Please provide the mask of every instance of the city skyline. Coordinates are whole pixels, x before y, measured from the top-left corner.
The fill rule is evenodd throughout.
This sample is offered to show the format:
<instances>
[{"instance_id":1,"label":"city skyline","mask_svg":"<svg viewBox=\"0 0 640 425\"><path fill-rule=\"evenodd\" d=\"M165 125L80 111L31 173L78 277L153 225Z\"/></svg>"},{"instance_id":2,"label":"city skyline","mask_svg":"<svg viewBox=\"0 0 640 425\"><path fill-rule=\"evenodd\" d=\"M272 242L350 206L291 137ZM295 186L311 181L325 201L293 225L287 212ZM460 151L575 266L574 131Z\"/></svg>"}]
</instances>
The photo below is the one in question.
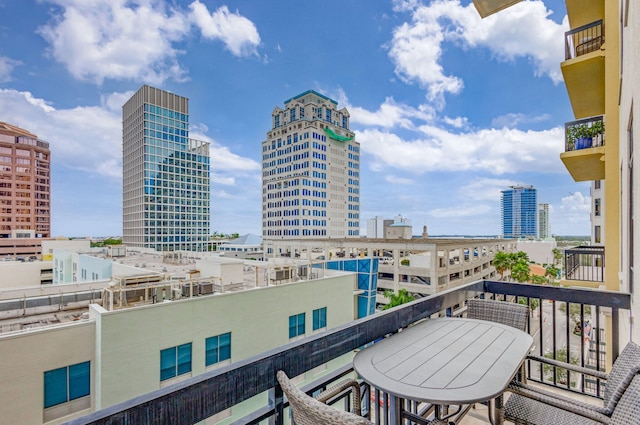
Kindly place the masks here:
<instances>
[{"instance_id":1,"label":"city skyline","mask_svg":"<svg viewBox=\"0 0 640 425\"><path fill-rule=\"evenodd\" d=\"M555 234L589 235L589 183L574 183L557 156L564 149L564 122L573 118L558 63L563 59L563 34L568 26L563 2L525 2L504 11L499 18L480 19L469 2L443 1L430 3L391 1L362 8L356 4L340 2L304 6L291 2L274 5L240 1L228 6L197 1L106 2L0 2L0 40L0 109L4 121L27 129L52 145L52 236L121 235L122 185L121 106L144 83L190 98L192 136L211 143L212 193L212 232L261 234L261 145L270 126L268 111L292 95L312 89L331 97L351 112L351 128L362 148L360 230L364 235L368 218L401 214L412 219L416 234L426 224L430 234L500 234L500 190L513 185L532 184L538 189L539 201L550 205L550 223Z\"/></svg>"}]
</instances>

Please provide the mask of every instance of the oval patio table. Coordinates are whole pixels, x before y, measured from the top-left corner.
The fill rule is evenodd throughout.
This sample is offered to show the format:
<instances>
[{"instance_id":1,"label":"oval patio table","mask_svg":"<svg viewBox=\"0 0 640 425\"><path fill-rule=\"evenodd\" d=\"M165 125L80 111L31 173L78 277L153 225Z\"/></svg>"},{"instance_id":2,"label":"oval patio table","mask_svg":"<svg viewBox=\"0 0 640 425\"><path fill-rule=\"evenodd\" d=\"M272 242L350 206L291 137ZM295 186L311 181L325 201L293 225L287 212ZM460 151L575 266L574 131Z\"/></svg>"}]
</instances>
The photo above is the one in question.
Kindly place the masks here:
<instances>
[{"instance_id":1,"label":"oval patio table","mask_svg":"<svg viewBox=\"0 0 640 425\"><path fill-rule=\"evenodd\" d=\"M466 318L440 318L425 321L410 327L357 353L353 361L354 368L361 378L373 386L400 398L439 405L460 405L486 401L497 398L496 407L502 409L501 395L515 375L533 345L533 340L530 335L517 329L498 323ZM503 416L499 413L496 418L501 422Z\"/></svg>"}]
</instances>

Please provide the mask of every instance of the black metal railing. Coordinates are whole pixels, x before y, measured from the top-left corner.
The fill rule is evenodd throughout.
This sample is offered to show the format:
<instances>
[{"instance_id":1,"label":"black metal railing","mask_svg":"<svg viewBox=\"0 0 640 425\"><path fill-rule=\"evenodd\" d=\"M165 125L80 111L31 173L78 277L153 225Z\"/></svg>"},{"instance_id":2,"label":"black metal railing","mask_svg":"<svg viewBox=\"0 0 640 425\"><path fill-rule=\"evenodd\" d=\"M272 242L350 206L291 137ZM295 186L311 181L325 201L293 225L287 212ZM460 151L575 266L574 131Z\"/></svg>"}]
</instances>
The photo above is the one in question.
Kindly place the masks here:
<instances>
[{"instance_id":1,"label":"black metal railing","mask_svg":"<svg viewBox=\"0 0 640 425\"><path fill-rule=\"evenodd\" d=\"M595 282L604 282L605 252L603 246L580 246L569 249L565 249L565 276L566 280L575 280Z\"/></svg>"},{"instance_id":2,"label":"black metal railing","mask_svg":"<svg viewBox=\"0 0 640 425\"><path fill-rule=\"evenodd\" d=\"M565 123L565 152L597 147L605 145L605 135L604 116L596 116Z\"/></svg>"},{"instance_id":3,"label":"black metal railing","mask_svg":"<svg viewBox=\"0 0 640 425\"><path fill-rule=\"evenodd\" d=\"M446 291L373 315L271 350L251 358L240 361L70 421L66 425L99 425L169 423L180 425L194 424L268 390L269 403L238 420L234 424L258 424L268 419L276 425L282 424L286 405L276 379L276 372L283 369L290 376L297 376L400 330L415 322L437 315L464 315L465 300L478 296L496 298L512 302L528 303L533 308L528 325L536 345L535 353L560 359L559 350L564 348L569 359L579 356L579 363L588 367L591 347L582 343L585 335L593 338L595 354L593 367L598 370L604 370L604 356L608 350L615 359L619 351L618 338L620 311L630 309L630 295L625 293L490 281L479 281ZM561 371L550 371L529 362L528 379L598 397L602 395L602 383L598 381L593 385L570 376L564 380ZM363 401L365 409L381 423L390 424L388 395L365 386ZM304 388L310 394L329 385L336 379L354 371L349 364ZM612 343L610 347L603 345L604 335L592 329L604 329L600 315L606 307L612 319ZM406 410L419 413L419 406L407 402ZM593 322L591 329L581 326L588 320ZM579 335L572 334L580 320ZM378 402L369 404L372 394ZM573 346L577 337L580 346Z\"/></svg>"},{"instance_id":4,"label":"black metal railing","mask_svg":"<svg viewBox=\"0 0 640 425\"><path fill-rule=\"evenodd\" d=\"M574 29L565 33L565 61L594 51L599 50L604 42L604 27L602 19Z\"/></svg>"}]
</instances>

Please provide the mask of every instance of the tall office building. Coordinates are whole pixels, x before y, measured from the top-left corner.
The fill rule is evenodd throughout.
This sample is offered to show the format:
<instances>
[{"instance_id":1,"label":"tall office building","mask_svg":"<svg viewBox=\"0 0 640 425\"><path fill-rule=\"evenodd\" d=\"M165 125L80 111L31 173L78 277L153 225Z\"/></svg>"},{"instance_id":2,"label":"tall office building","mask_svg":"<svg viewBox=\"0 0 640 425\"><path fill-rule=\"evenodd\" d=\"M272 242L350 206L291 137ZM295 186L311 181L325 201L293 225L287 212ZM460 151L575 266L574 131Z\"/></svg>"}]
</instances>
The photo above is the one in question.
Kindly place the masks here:
<instances>
[{"instance_id":1,"label":"tall office building","mask_svg":"<svg viewBox=\"0 0 640 425\"><path fill-rule=\"evenodd\" d=\"M360 144L354 140L354 134L349 128L349 114L346 108L338 109L338 102L312 90L309 90L284 102L285 108L276 107L272 113L272 128L267 134L266 140L262 142L263 239L292 238L311 238L324 237L339 238L359 236L359 194Z\"/></svg>"},{"instance_id":2,"label":"tall office building","mask_svg":"<svg viewBox=\"0 0 640 425\"><path fill-rule=\"evenodd\" d=\"M45 238L50 237L50 157L49 144L28 131L10 124L0 122L0 238Z\"/></svg>"},{"instance_id":3,"label":"tall office building","mask_svg":"<svg viewBox=\"0 0 640 425\"><path fill-rule=\"evenodd\" d=\"M205 251L210 231L210 174L209 143L189 138L189 120L188 99L159 89L144 85L123 105L123 243L127 246L152 248L158 251L173 251L178 250Z\"/></svg>"},{"instance_id":4,"label":"tall office building","mask_svg":"<svg viewBox=\"0 0 640 425\"><path fill-rule=\"evenodd\" d=\"M545 239L551 237L550 227L549 220L549 204L544 203L540 203L538 206L538 238Z\"/></svg>"},{"instance_id":5,"label":"tall office building","mask_svg":"<svg viewBox=\"0 0 640 425\"><path fill-rule=\"evenodd\" d=\"M511 190L505 190L501 192L501 205L502 233L504 238L516 238L537 237L537 190L532 186L511 186Z\"/></svg>"}]
</instances>

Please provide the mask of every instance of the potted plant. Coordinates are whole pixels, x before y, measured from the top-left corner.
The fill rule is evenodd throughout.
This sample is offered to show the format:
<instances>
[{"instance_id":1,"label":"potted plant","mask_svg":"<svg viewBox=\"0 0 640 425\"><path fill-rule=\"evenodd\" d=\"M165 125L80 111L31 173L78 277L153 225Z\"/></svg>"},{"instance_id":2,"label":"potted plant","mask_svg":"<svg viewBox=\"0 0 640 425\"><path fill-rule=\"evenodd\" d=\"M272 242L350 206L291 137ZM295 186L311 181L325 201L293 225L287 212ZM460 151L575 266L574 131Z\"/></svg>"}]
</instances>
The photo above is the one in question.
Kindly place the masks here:
<instances>
[{"instance_id":1,"label":"potted plant","mask_svg":"<svg viewBox=\"0 0 640 425\"><path fill-rule=\"evenodd\" d=\"M585 123L571 126L567 130L567 136L570 150L577 150L591 147L592 143L591 128Z\"/></svg>"},{"instance_id":2,"label":"potted plant","mask_svg":"<svg viewBox=\"0 0 640 425\"><path fill-rule=\"evenodd\" d=\"M602 146L604 141L604 134L605 130L603 121L596 121L591 125L590 129L590 134L592 138L593 145L598 146Z\"/></svg>"}]
</instances>

